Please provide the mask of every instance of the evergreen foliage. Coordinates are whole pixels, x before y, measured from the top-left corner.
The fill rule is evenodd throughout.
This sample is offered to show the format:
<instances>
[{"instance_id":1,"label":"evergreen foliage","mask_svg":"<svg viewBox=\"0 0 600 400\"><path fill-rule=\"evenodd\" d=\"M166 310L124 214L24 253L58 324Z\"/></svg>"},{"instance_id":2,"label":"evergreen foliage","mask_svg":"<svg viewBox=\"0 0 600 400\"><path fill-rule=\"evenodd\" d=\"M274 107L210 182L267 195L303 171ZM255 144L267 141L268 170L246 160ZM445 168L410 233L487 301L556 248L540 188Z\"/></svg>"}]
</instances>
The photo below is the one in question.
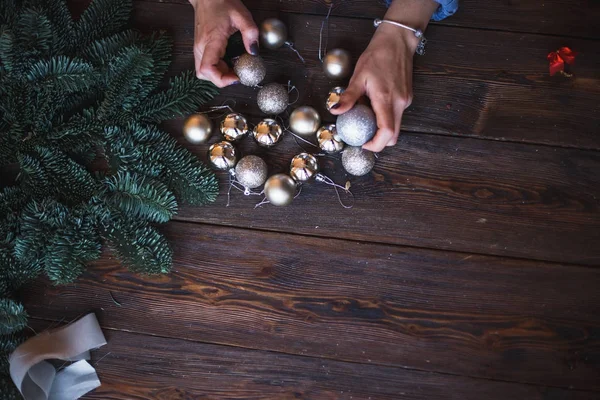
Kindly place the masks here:
<instances>
[{"instance_id":1,"label":"evergreen foliage","mask_svg":"<svg viewBox=\"0 0 600 400\"><path fill-rule=\"evenodd\" d=\"M120 261L133 271L143 273L163 273L170 270L172 255L169 245L154 225L166 222L177 212L178 201L201 205L214 201L218 188L216 178L205 166L156 125L162 121L193 112L216 94L216 88L209 82L198 80L190 72L174 78L166 90L157 90L170 64L171 42L163 33L146 36L125 28L131 9L131 0L94 0L77 21L72 18L64 0L0 0L0 171L15 170L15 178L0 190L0 400L20 398L8 376L7 357L22 340L21 330L27 325L27 313L13 296L21 286L41 273L57 284L71 282L84 272L86 264L100 257L102 244L108 244Z\"/></svg>"}]
</instances>

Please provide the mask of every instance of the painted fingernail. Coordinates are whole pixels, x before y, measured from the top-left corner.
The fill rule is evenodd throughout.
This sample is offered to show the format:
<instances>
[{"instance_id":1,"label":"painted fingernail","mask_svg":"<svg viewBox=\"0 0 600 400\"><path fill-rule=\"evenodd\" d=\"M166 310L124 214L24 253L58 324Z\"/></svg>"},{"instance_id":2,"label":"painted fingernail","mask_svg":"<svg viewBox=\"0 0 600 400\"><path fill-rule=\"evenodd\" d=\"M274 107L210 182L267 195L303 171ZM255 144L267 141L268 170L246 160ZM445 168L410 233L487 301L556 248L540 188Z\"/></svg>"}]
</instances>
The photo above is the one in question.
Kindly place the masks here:
<instances>
[{"instance_id":1,"label":"painted fingernail","mask_svg":"<svg viewBox=\"0 0 600 400\"><path fill-rule=\"evenodd\" d=\"M333 105L332 104L331 109L336 109L340 107L342 105L339 103L337 103Z\"/></svg>"},{"instance_id":2,"label":"painted fingernail","mask_svg":"<svg viewBox=\"0 0 600 400\"><path fill-rule=\"evenodd\" d=\"M250 46L251 54L256 56L257 55L259 54L259 47L257 42L255 40Z\"/></svg>"},{"instance_id":3,"label":"painted fingernail","mask_svg":"<svg viewBox=\"0 0 600 400\"><path fill-rule=\"evenodd\" d=\"M232 82L231 85L237 85L241 83L238 79L237 81Z\"/></svg>"}]
</instances>

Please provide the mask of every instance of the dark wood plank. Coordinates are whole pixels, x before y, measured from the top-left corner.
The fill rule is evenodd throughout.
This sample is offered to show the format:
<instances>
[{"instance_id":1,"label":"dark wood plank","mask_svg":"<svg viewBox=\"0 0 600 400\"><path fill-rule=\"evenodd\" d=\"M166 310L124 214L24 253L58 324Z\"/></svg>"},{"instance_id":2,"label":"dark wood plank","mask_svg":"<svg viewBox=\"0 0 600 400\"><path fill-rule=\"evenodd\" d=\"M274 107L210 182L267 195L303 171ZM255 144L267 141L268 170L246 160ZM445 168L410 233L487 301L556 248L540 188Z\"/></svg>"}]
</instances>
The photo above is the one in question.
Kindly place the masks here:
<instances>
[{"instance_id":1,"label":"dark wood plank","mask_svg":"<svg viewBox=\"0 0 600 400\"><path fill-rule=\"evenodd\" d=\"M541 3L535 0L519 0L515 1L495 0L484 1L474 0L460 0L460 8L457 14L436 24L475 28L501 30L594 38L600 38L599 30L595 28L600 16L600 5L597 1L581 0L570 1L556 0L545 1ZM323 0L244 0L244 4L252 11L263 10L276 10L280 12L308 13L322 15L326 15L332 2ZM382 17L387 12L383 1L373 0L335 0L331 15L374 19ZM188 5L188 0L148 0L164 3L176 3Z\"/></svg>"},{"instance_id":2,"label":"dark wood plank","mask_svg":"<svg viewBox=\"0 0 600 400\"><path fill-rule=\"evenodd\" d=\"M595 152L415 134L401 135L398 146L386 150L380 156L373 172L362 178L346 177L339 161L329 157L322 157L320 161L323 173L342 185L350 179L355 199L354 206L350 211L341 207L332 188L319 183L305 184L301 195L287 209L269 206L253 209L261 198L233 191L230 206L226 208L227 176L220 173L222 191L215 204L205 208L183 207L176 218L182 220L295 233L471 252L575 263L595 266L600 265L600 154ZM247 139L239 146L243 154L258 154L266 160L271 174L287 171L292 157L303 150L287 135L282 143L268 151L257 147L252 139ZM180 133L180 123L174 122L165 127L200 158L205 160L207 146L195 146L184 143Z\"/></svg>"},{"instance_id":3,"label":"dark wood plank","mask_svg":"<svg viewBox=\"0 0 600 400\"><path fill-rule=\"evenodd\" d=\"M57 288L39 281L29 287L23 295L28 312L35 317L69 320L88 310L96 310L104 327L184 339L302 355L439 372L450 374L580 389L600 390L600 291L600 270L595 269L417 249L215 227L174 222L165 227L176 256L172 274L154 278L143 278L124 271L112 260L105 258L99 262L74 285ZM114 304L111 293L121 305Z\"/></svg>"},{"instance_id":4,"label":"dark wood plank","mask_svg":"<svg viewBox=\"0 0 600 400\"><path fill-rule=\"evenodd\" d=\"M584 148L600 149L600 140L597 133L600 122L600 51L595 41L533 35L471 30L435 26L428 32L429 48L426 57L416 57L414 81L414 102L403 118L403 130L557 145ZM283 14L299 49L308 62L303 66L291 51L284 49L269 52L263 51L269 71L266 81L291 82L299 88L300 96L297 104L309 104L317 107L326 118L333 120L324 109L324 100L331 87L341 84L325 78L318 60L318 39L321 17L294 14ZM134 25L145 31L166 29L174 35L177 54L173 71L193 69L193 17L186 5L135 2ZM330 47L340 46L351 50L356 60L367 45L374 27L369 21L345 18L332 18L329 43ZM548 52L566 44L580 51L575 68L576 77L572 80L548 75L546 56ZM232 98L238 102L239 111L258 114L254 89L238 87L226 89L216 103ZM275 12L254 12L258 21L274 15Z\"/></svg>"},{"instance_id":5,"label":"dark wood plank","mask_svg":"<svg viewBox=\"0 0 600 400\"><path fill-rule=\"evenodd\" d=\"M122 400L159 399L278 399L397 399L434 400L438 399L487 400L523 399L534 400L593 400L597 393L492 381L379 366L294 356L143 335L118 331L104 330L108 344L92 353L92 365L96 366L102 385L82 399ZM35 326L44 326L44 321L34 321Z\"/></svg>"}]
</instances>

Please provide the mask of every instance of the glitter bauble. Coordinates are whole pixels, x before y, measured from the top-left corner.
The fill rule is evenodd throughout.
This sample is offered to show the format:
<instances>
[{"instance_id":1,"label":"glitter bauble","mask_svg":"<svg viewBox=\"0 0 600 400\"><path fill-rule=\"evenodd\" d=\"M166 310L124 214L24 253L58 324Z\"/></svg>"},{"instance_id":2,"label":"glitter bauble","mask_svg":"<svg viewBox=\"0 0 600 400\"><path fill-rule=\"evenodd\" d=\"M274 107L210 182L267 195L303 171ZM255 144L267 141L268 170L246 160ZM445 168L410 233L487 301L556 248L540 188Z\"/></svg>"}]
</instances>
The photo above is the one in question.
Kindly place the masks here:
<instances>
[{"instance_id":1,"label":"glitter bauble","mask_svg":"<svg viewBox=\"0 0 600 400\"><path fill-rule=\"evenodd\" d=\"M296 181L302 183L310 180L315 177L319 170L319 166L316 157L310 154L306 153L301 153L293 158L290 165L290 176Z\"/></svg>"},{"instance_id":2,"label":"glitter bauble","mask_svg":"<svg viewBox=\"0 0 600 400\"><path fill-rule=\"evenodd\" d=\"M309 136L314 134L318 129L320 125L321 119L317 111L313 108L309 106L302 106L295 109L290 116L290 127L293 132L301 136Z\"/></svg>"},{"instance_id":3,"label":"glitter bauble","mask_svg":"<svg viewBox=\"0 0 600 400\"><path fill-rule=\"evenodd\" d=\"M287 108L289 101L289 94L286 87L278 83L270 83L260 89L257 95L257 103L259 108L264 114L275 115L282 113Z\"/></svg>"},{"instance_id":4,"label":"glitter bauble","mask_svg":"<svg viewBox=\"0 0 600 400\"><path fill-rule=\"evenodd\" d=\"M185 138L191 143L195 144L199 144L206 143L212 134L213 128L211 120L207 116L203 114L192 114L185 120L183 128L183 133Z\"/></svg>"},{"instance_id":5,"label":"glitter bauble","mask_svg":"<svg viewBox=\"0 0 600 400\"><path fill-rule=\"evenodd\" d=\"M327 76L332 79L343 79L351 75L352 70L351 59L350 54L346 50L340 49L333 49L328 51L323 60L323 65L324 71Z\"/></svg>"},{"instance_id":6,"label":"glitter bauble","mask_svg":"<svg viewBox=\"0 0 600 400\"><path fill-rule=\"evenodd\" d=\"M277 174L272 176L266 181L264 189L265 196L270 203L276 206L288 206L293 200L297 191L297 184L290 176L283 174Z\"/></svg>"},{"instance_id":7,"label":"glitter bauble","mask_svg":"<svg viewBox=\"0 0 600 400\"><path fill-rule=\"evenodd\" d=\"M236 141L244 137L248 132L248 127L247 122L245 117L240 114L236 113L227 114L221 123L220 130L226 140L231 141Z\"/></svg>"},{"instance_id":8,"label":"glitter bauble","mask_svg":"<svg viewBox=\"0 0 600 400\"><path fill-rule=\"evenodd\" d=\"M336 126L339 137L347 144L351 146L361 146L373 138L377 130L377 124L375 115L371 109L365 105L358 104L345 113L337 117Z\"/></svg>"},{"instance_id":9,"label":"glitter bauble","mask_svg":"<svg viewBox=\"0 0 600 400\"><path fill-rule=\"evenodd\" d=\"M345 90L345 88L341 87L334 87L328 94L326 102L326 108L329 112L332 108L332 107L339 103L341 96L341 95Z\"/></svg>"},{"instance_id":10,"label":"glitter bauble","mask_svg":"<svg viewBox=\"0 0 600 400\"><path fill-rule=\"evenodd\" d=\"M363 149L360 147L347 147L342 154L342 163L345 170L350 174L356 176L361 176L365 175L371 171L375 164L375 158L374 153Z\"/></svg>"},{"instance_id":11,"label":"glitter bauble","mask_svg":"<svg viewBox=\"0 0 600 400\"><path fill-rule=\"evenodd\" d=\"M278 143L282 136L283 132L282 128L274 119L266 118L259 122L255 127L253 131L253 136L256 141L260 146L267 147L271 147Z\"/></svg>"},{"instance_id":12,"label":"glitter bauble","mask_svg":"<svg viewBox=\"0 0 600 400\"><path fill-rule=\"evenodd\" d=\"M208 155L209 161L212 167L219 170L229 170L235 167L237 160L237 154L234 146L230 143L226 141L222 141L211 145L208 151Z\"/></svg>"},{"instance_id":13,"label":"glitter bauble","mask_svg":"<svg viewBox=\"0 0 600 400\"><path fill-rule=\"evenodd\" d=\"M254 87L258 85L264 78L266 74L266 68L261 56L254 56L246 53L238 57L234 62L234 71L239 78L241 83L244 85Z\"/></svg>"},{"instance_id":14,"label":"glitter bauble","mask_svg":"<svg viewBox=\"0 0 600 400\"><path fill-rule=\"evenodd\" d=\"M275 18L271 18L264 20L260 27L260 34L261 42L264 47L268 49L275 49L279 48L285 44L287 40L288 33L286 25L280 20Z\"/></svg>"},{"instance_id":15,"label":"glitter bauble","mask_svg":"<svg viewBox=\"0 0 600 400\"><path fill-rule=\"evenodd\" d=\"M250 155L242 158L237 164L235 170L235 175L238 182L248 189L253 189L262 185L267 178L267 164L259 156Z\"/></svg>"},{"instance_id":16,"label":"glitter bauble","mask_svg":"<svg viewBox=\"0 0 600 400\"><path fill-rule=\"evenodd\" d=\"M323 125L318 131L316 135L319 147L327 153L332 154L337 153L344 148L344 143L338 135L335 124Z\"/></svg>"}]
</instances>

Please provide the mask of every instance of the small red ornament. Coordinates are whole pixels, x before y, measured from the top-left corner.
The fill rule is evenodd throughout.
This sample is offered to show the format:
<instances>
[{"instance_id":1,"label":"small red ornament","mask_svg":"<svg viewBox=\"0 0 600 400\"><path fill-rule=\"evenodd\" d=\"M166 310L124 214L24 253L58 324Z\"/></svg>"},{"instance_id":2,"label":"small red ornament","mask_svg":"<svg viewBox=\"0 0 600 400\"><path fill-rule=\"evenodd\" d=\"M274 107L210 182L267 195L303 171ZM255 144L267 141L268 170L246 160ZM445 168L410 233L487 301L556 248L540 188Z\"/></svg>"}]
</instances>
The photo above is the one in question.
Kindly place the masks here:
<instances>
[{"instance_id":1,"label":"small red ornament","mask_svg":"<svg viewBox=\"0 0 600 400\"><path fill-rule=\"evenodd\" d=\"M565 63L569 65L573 64L575 60L577 53L573 51L568 47L562 47L557 50L552 52L547 55L547 59L549 62L549 72L551 76L555 75L557 73L562 73L563 75L570 76L570 74L564 73Z\"/></svg>"}]
</instances>

